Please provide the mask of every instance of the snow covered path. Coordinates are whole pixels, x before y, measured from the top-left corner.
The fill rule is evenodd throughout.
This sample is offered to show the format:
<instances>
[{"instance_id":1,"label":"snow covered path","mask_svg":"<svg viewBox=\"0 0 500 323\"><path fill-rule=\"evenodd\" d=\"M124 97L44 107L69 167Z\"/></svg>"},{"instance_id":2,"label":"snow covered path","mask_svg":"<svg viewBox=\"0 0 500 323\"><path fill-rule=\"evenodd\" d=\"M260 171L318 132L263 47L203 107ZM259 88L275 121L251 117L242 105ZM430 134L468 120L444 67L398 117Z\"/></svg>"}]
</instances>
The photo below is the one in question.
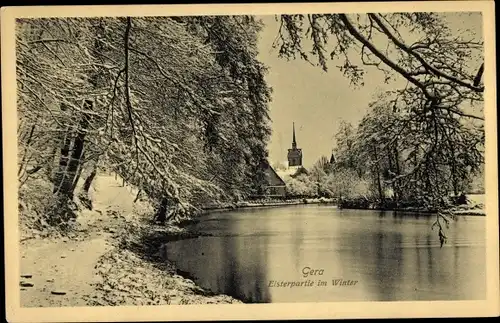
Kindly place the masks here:
<instances>
[{"instance_id":1,"label":"snow covered path","mask_svg":"<svg viewBox=\"0 0 500 323\"><path fill-rule=\"evenodd\" d=\"M106 240L122 221L122 216L130 216L133 212L133 200L135 196L112 176L100 176L95 179L93 194L94 207L93 211L85 210L80 214L78 220L81 226L80 232L69 238L27 240L21 244L21 306L25 307L66 306L86 306L85 296L91 293L93 284L99 277L95 272L94 268L99 258L113 247Z\"/></svg>"}]
</instances>

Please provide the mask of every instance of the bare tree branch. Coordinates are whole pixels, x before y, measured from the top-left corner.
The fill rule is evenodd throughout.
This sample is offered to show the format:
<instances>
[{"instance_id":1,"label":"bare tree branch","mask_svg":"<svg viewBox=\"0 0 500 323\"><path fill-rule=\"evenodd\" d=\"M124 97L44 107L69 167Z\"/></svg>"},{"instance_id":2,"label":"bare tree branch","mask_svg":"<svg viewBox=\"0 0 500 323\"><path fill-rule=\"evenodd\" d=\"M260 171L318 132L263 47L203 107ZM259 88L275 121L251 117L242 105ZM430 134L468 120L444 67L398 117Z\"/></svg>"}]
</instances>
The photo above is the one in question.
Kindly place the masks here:
<instances>
[{"instance_id":1,"label":"bare tree branch","mask_svg":"<svg viewBox=\"0 0 500 323\"><path fill-rule=\"evenodd\" d=\"M376 14L370 13L368 15L377 23L382 30L392 42L402 50L411 55L415 57L425 68L434 74L456 83L467 88L472 90L476 92L483 92L485 87L477 87L473 85L469 84L449 75L445 74L440 70L435 68L424 60L420 55L408 47L394 36L377 16Z\"/></svg>"},{"instance_id":2,"label":"bare tree branch","mask_svg":"<svg viewBox=\"0 0 500 323\"><path fill-rule=\"evenodd\" d=\"M354 37L369 49L376 56L387 65L394 70L400 74L410 82L418 87L423 91L425 96L429 98L434 97L427 90L427 88L420 82L412 76L400 66L393 62L386 56L379 51L375 46L362 35L358 31L351 23L345 14L339 14L340 18L353 37Z\"/></svg>"},{"instance_id":3,"label":"bare tree branch","mask_svg":"<svg viewBox=\"0 0 500 323\"><path fill-rule=\"evenodd\" d=\"M130 123L132 128L134 141L136 149L136 170L139 165L138 158L138 153L139 149L137 139L137 134L134 123L132 113L132 106L130 98L129 72L129 37L131 26L131 18L127 16L126 21L126 28L124 38L124 44L125 64L124 68L125 78L125 85L126 105L128 113ZM131 176L135 175L135 170Z\"/></svg>"}]
</instances>

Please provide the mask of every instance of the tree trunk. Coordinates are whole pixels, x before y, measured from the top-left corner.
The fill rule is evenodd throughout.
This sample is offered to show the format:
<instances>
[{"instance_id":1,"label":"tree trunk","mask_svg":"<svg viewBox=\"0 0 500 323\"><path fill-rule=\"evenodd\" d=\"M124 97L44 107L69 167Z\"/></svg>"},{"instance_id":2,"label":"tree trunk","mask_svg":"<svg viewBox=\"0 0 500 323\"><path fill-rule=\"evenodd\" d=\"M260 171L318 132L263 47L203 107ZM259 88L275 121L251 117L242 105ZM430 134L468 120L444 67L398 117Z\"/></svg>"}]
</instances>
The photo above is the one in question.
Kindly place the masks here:
<instances>
[{"instance_id":1,"label":"tree trunk","mask_svg":"<svg viewBox=\"0 0 500 323\"><path fill-rule=\"evenodd\" d=\"M380 176L380 170L378 160L378 153L375 145L373 146L374 156L376 161L375 166L376 174L376 178L379 195L379 197L382 204L384 201L383 191L382 188Z\"/></svg>"},{"instance_id":2,"label":"tree trunk","mask_svg":"<svg viewBox=\"0 0 500 323\"><path fill-rule=\"evenodd\" d=\"M76 172L76 175L73 181L72 187L72 191L75 191L77 185L83 171L83 164L80 162L78 166L78 168ZM85 153L85 151L81 157L81 159L84 159Z\"/></svg>"},{"instance_id":3,"label":"tree trunk","mask_svg":"<svg viewBox=\"0 0 500 323\"><path fill-rule=\"evenodd\" d=\"M66 175L66 169L68 165L69 155L71 143L70 135L69 131L69 127L67 127L64 136L61 141L61 149L58 169L54 175L54 186L53 193L56 194L60 191L63 183L63 181ZM67 106L65 104L61 104L61 110L63 111L67 110Z\"/></svg>"},{"instance_id":4,"label":"tree trunk","mask_svg":"<svg viewBox=\"0 0 500 323\"><path fill-rule=\"evenodd\" d=\"M85 180L79 195L79 199L81 203L85 205L91 211L93 207L92 202L89 195L89 190L93 180L95 178L97 171L97 161L93 166L91 173L87 177Z\"/></svg>"},{"instance_id":5,"label":"tree trunk","mask_svg":"<svg viewBox=\"0 0 500 323\"><path fill-rule=\"evenodd\" d=\"M82 161L81 159L83 155L85 135L90 123L90 115L84 113L80 122L79 129L74 141L71 157L65 171L64 175L65 175L61 181L59 192L66 195L71 199L73 197L74 189L73 185L77 172L78 168ZM91 110L93 103L87 99L85 102L85 108Z\"/></svg>"},{"instance_id":6,"label":"tree trunk","mask_svg":"<svg viewBox=\"0 0 500 323\"><path fill-rule=\"evenodd\" d=\"M400 168L399 157L399 153L396 147L394 149L395 164L396 170L396 176L399 176L401 173ZM395 182L395 187L397 191L397 201L401 200L402 198L402 194L399 183Z\"/></svg>"},{"instance_id":7,"label":"tree trunk","mask_svg":"<svg viewBox=\"0 0 500 323\"><path fill-rule=\"evenodd\" d=\"M49 155L47 162L46 173L47 178L52 182L54 181L54 176L53 171L54 165L54 161L57 151L57 147L55 144L50 154Z\"/></svg>"},{"instance_id":8,"label":"tree trunk","mask_svg":"<svg viewBox=\"0 0 500 323\"><path fill-rule=\"evenodd\" d=\"M388 179L391 180L393 179L394 175L393 176L394 172L393 157L390 149L388 148L386 152L387 154L389 166L389 170ZM395 184L392 180L391 182L391 184L394 196L394 199L396 199L396 189Z\"/></svg>"},{"instance_id":9,"label":"tree trunk","mask_svg":"<svg viewBox=\"0 0 500 323\"><path fill-rule=\"evenodd\" d=\"M396 148L395 148L388 150L389 166L390 169L392 174L390 176L394 198L395 202L399 201L400 197L397 181L394 181L394 178L399 175L399 169L398 171L399 166L398 157Z\"/></svg>"},{"instance_id":10,"label":"tree trunk","mask_svg":"<svg viewBox=\"0 0 500 323\"><path fill-rule=\"evenodd\" d=\"M74 158L72 160L75 164L70 164L69 171L72 175L74 170L75 170L76 175L72 191L75 189L83 168L84 143L86 134L91 122L91 118L90 114L84 112L81 120L78 134L75 140L75 147L73 151ZM104 49L101 40L105 35L102 18L98 20L100 21L92 26L92 31L95 35L94 44L92 48L92 55L102 62L100 59ZM102 74L101 67L98 67L97 71L92 69L90 72L89 83L97 90L102 80ZM82 197L90 201L88 197L88 191L92 182L92 181L96 174L97 160L96 164L93 166L91 174L87 177L84 183L82 193L83 193ZM84 104L84 110L93 110L94 106L92 100L86 100Z\"/></svg>"},{"instance_id":11,"label":"tree trunk","mask_svg":"<svg viewBox=\"0 0 500 323\"><path fill-rule=\"evenodd\" d=\"M384 198L383 197L383 193L381 183L380 177L380 173L377 168L377 184L378 188L379 196L380 201L383 202Z\"/></svg>"},{"instance_id":12,"label":"tree trunk","mask_svg":"<svg viewBox=\"0 0 500 323\"><path fill-rule=\"evenodd\" d=\"M33 136L34 131L36 126L34 124L31 128L29 135L27 139L23 157L17 174L19 176L24 168L26 168L26 165L24 165L27 157L29 148L31 144L31 140Z\"/></svg>"},{"instance_id":13,"label":"tree trunk","mask_svg":"<svg viewBox=\"0 0 500 323\"><path fill-rule=\"evenodd\" d=\"M154 220L156 222L160 222L161 224L165 224L168 210L168 199L165 197L163 197L162 202L161 200L160 206L157 211L155 215Z\"/></svg>"},{"instance_id":14,"label":"tree trunk","mask_svg":"<svg viewBox=\"0 0 500 323\"><path fill-rule=\"evenodd\" d=\"M456 165L454 157L451 161L450 170L451 172L452 184L454 195L454 197L457 197L459 193L459 181L456 170ZM454 145L450 145L451 151L452 156L455 156L455 150L453 146Z\"/></svg>"},{"instance_id":15,"label":"tree trunk","mask_svg":"<svg viewBox=\"0 0 500 323\"><path fill-rule=\"evenodd\" d=\"M62 144L59 168L54 181L54 192L57 196L55 207L60 209L54 209L55 216L57 213L60 217L67 214L68 207L73 198L75 187L83 168L83 163L82 159L84 152L85 142L85 138L91 122L91 115L84 110L92 111L94 107L92 100L85 100L83 107L84 111L81 116L76 135L73 141L71 156L69 158L71 141L67 130ZM104 33L101 19L99 25L93 26L96 27L94 47L92 51L95 57L100 57L98 53L102 53L102 45L99 39ZM100 70L98 71L89 70L89 82L97 89L100 78L102 74ZM68 108L62 103L60 108L64 111Z\"/></svg>"},{"instance_id":16,"label":"tree trunk","mask_svg":"<svg viewBox=\"0 0 500 323\"><path fill-rule=\"evenodd\" d=\"M92 171L87 178L86 178L82 189L86 196L88 196L88 193L92 183L97 173L97 161L92 170Z\"/></svg>"},{"instance_id":17,"label":"tree trunk","mask_svg":"<svg viewBox=\"0 0 500 323\"><path fill-rule=\"evenodd\" d=\"M141 192L140 188L137 193L135 200L134 198L134 203L136 203L139 199Z\"/></svg>"}]
</instances>

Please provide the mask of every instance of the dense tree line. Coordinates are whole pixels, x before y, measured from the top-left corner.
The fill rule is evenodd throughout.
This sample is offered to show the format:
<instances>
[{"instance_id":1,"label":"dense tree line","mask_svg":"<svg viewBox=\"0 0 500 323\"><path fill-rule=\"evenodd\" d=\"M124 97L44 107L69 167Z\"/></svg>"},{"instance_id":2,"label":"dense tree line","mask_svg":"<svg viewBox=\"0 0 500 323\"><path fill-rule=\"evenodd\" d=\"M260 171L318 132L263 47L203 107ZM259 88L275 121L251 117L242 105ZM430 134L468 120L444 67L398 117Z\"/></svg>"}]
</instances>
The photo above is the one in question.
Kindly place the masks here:
<instances>
[{"instance_id":1,"label":"dense tree line","mask_svg":"<svg viewBox=\"0 0 500 323\"><path fill-rule=\"evenodd\" d=\"M259 165L267 158L266 144L270 134L268 111L271 91L263 79L267 69L257 60L257 36L262 24L251 17L240 16L206 17L65 18L23 19L17 21L16 48L17 52L19 173L21 200L27 196L22 193L37 184L37 190L45 188L44 210L39 210L52 223L66 222L72 215L73 201L79 199L91 206L88 192L96 173L102 170L119 174L127 183L135 186L157 205L158 215L161 220L195 210L208 201L225 201L244 198L262 191L265 179Z\"/></svg>"},{"instance_id":2,"label":"dense tree line","mask_svg":"<svg viewBox=\"0 0 500 323\"><path fill-rule=\"evenodd\" d=\"M442 245L447 241L444 226L451 220L449 210L457 204L465 202L464 196L477 190L475 180L484 181L484 133L483 124L475 119L460 119L448 114L441 114L436 118L439 110L430 112L423 117L416 114L418 101L406 101L400 106L391 101L388 96L382 96L373 103L369 112L356 127L343 121L336 136L335 163L330 163L324 155L313 166L307 175L284 178L290 195L322 196L336 198L340 207L359 208L402 209L409 208L436 212L437 216L434 226L438 226L438 235Z\"/></svg>"},{"instance_id":3,"label":"dense tree line","mask_svg":"<svg viewBox=\"0 0 500 323\"><path fill-rule=\"evenodd\" d=\"M349 123L342 121L335 137L334 159L329 160L324 156L320 157L306 175L285 178L290 195L323 196L341 198L362 198L373 201L380 207L408 206L432 209L444 209L454 204L454 199L463 194L467 194L483 189L476 181L484 177L484 131L482 123L469 120L460 120L443 114L435 120L430 112L426 118L419 118L413 109L403 113L407 106L396 108L393 102L383 96L373 102L368 112L356 127Z\"/></svg>"}]
</instances>

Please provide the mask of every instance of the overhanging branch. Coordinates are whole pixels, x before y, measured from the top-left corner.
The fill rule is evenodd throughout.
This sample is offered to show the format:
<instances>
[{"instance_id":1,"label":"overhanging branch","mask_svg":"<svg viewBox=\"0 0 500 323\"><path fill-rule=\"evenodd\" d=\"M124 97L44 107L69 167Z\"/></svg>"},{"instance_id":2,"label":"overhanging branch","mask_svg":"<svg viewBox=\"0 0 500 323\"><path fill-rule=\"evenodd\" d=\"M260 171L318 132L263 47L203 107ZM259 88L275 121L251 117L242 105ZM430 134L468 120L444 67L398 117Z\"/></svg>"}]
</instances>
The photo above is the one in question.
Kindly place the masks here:
<instances>
[{"instance_id":1,"label":"overhanging branch","mask_svg":"<svg viewBox=\"0 0 500 323\"><path fill-rule=\"evenodd\" d=\"M476 92L483 92L485 87L479 87L469 84L447 74L437 69L431 65L417 53L403 43L394 36L380 19L376 15L372 13L368 13L368 16L376 22L386 36L399 48L408 54L414 57L428 70L437 76L442 77L446 79Z\"/></svg>"},{"instance_id":2,"label":"overhanging branch","mask_svg":"<svg viewBox=\"0 0 500 323\"><path fill-rule=\"evenodd\" d=\"M365 46L376 56L387 65L394 70L400 74L411 83L421 89L427 98L433 98L433 96L427 91L426 86L413 77L401 67L395 63L391 61L388 57L383 54L367 39L353 26L345 14L340 14L339 16L344 25L348 30L352 36L362 43Z\"/></svg>"}]
</instances>

